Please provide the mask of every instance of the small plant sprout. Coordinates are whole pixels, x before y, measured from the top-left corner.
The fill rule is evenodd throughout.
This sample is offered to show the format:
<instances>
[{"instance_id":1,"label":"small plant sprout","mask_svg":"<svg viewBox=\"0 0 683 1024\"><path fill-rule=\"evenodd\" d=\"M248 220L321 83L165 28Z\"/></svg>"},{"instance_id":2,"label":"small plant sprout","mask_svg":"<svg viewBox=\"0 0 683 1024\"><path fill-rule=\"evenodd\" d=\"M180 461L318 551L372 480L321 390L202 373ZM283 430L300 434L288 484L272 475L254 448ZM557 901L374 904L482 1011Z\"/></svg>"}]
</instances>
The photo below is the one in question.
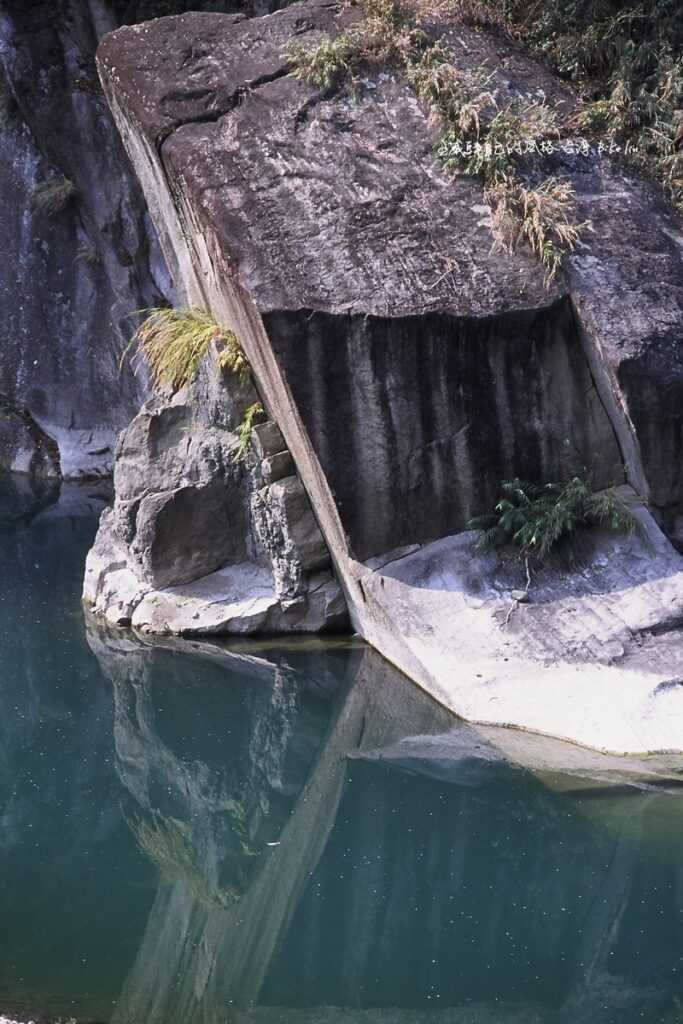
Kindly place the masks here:
<instances>
[{"instance_id":1,"label":"small plant sprout","mask_svg":"<svg viewBox=\"0 0 683 1024\"><path fill-rule=\"evenodd\" d=\"M311 44L299 43L291 43L284 54L290 68L290 74L295 78L326 91L337 85L351 74L353 61L357 55L358 47L350 35L344 33L333 39L326 34L318 43Z\"/></svg>"},{"instance_id":2,"label":"small plant sprout","mask_svg":"<svg viewBox=\"0 0 683 1024\"><path fill-rule=\"evenodd\" d=\"M217 345L219 367L243 378L248 376L250 368L240 344L234 333L218 324L210 314L198 308L182 308L178 309L156 308L145 311L146 317L135 333L124 355L124 359L132 345L136 350L136 359L144 358L155 386L169 386L175 391L194 379L200 364L212 342Z\"/></svg>"},{"instance_id":3,"label":"small plant sprout","mask_svg":"<svg viewBox=\"0 0 683 1024\"><path fill-rule=\"evenodd\" d=\"M233 454L236 461L240 462L245 460L249 451L253 426L256 419L264 415L264 409L261 402L255 402L246 409L242 420L237 429L238 439L233 449Z\"/></svg>"},{"instance_id":4,"label":"small plant sprout","mask_svg":"<svg viewBox=\"0 0 683 1024\"><path fill-rule=\"evenodd\" d=\"M624 534L644 536L644 529L640 521L623 499L612 489L594 493L583 478L575 476L566 483L532 484L517 479L501 484L502 495L493 513L470 520L467 525L468 529L484 531L478 545L483 548L509 546L517 549L523 558L534 556L542 561L562 543L567 542L581 529L600 527Z\"/></svg>"},{"instance_id":5,"label":"small plant sprout","mask_svg":"<svg viewBox=\"0 0 683 1024\"><path fill-rule=\"evenodd\" d=\"M31 198L31 205L34 210L49 217L55 216L64 211L77 196L77 189L73 182L66 178L62 178L57 180L44 182L36 185L33 190Z\"/></svg>"}]
</instances>

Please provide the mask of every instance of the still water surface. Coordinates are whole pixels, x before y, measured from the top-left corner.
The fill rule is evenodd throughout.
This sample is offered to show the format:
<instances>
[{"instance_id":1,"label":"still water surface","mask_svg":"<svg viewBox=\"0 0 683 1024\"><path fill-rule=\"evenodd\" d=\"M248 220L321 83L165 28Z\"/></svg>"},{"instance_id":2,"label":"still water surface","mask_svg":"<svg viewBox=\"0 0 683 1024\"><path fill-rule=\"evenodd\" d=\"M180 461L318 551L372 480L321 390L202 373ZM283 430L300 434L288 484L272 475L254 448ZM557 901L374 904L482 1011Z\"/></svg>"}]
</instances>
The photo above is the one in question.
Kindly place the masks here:
<instances>
[{"instance_id":1,"label":"still water surface","mask_svg":"<svg viewBox=\"0 0 683 1024\"><path fill-rule=\"evenodd\" d=\"M94 514L72 493L66 507L52 506L33 519L14 516L0 527L0 1012L58 1014L114 1024L647 1024L683 1023L683 799L673 786L660 791L604 787L592 781L505 764L468 728L453 729L453 720L365 648L350 642L311 642L145 646L126 633L109 633L84 619L79 602L83 558L96 528Z\"/></svg>"}]
</instances>

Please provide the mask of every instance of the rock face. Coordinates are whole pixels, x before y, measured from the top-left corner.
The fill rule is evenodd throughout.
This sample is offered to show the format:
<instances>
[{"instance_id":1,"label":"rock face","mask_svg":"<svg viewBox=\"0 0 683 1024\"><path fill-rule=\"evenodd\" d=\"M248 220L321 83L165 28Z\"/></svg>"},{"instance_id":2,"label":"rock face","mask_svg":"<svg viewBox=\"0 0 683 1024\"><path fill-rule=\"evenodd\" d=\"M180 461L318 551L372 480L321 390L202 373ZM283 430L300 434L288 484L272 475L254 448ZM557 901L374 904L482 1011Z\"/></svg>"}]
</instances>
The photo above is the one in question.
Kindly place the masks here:
<instances>
[{"instance_id":1,"label":"rock face","mask_svg":"<svg viewBox=\"0 0 683 1024\"><path fill-rule=\"evenodd\" d=\"M514 477L550 480L561 478L568 465L591 466L597 487L623 481L623 466L616 438L593 381L586 358L578 344L570 303L561 301L541 311L519 311L472 321L437 313L405 317L398 326L392 318L317 314L313 318L297 312L268 313L263 320L334 496L352 552L361 560L401 545L430 540L453 531L497 500L500 481Z\"/></svg>"},{"instance_id":2,"label":"rock face","mask_svg":"<svg viewBox=\"0 0 683 1024\"><path fill-rule=\"evenodd\" d=\"M3 158L0 168L0 229L3 239L3 258L0 270L0 308L2 312L2 359L0 363L0 466L18 471L67 477L110 475L116 434L132 417L144 397L145 385L118 364L130 334L132 311L157 303L163 292L170 294L168 278L143 199L104 102L94 64L94 50L101 35L118 24L106 2L46 4L7 0L0 11L0 142ZM40 205L42 185L64 185L62 200L52 212Z\"/></svg>"},{"instance_id":3,"label":"rock face","mask_svg":"<svg viewBox=\"0 0 683 1024\"><path fill-rule=\"evenodd\" d=\"M368 601L385 603L402 626L402 641L430 678L430 692L458 709L467 720L532 729L602 750L627 752L680 750L683 736L683 647L680 630L683 619L683 559L671 549L648 514L640 511L650 540L599 534L569 569L563 560L535 571L527 592L524 563L477 550L477 533L462 533L386 559L362 584Z\"/></svg>"},{"instance_id":4,"label":"rock face","mask_svg":"<svg viewBox=\"0 0 683 1024\"><path fill-rule=\"evenodd\" d=\"M680 224L644 183L594 155L549 157L547 171L569 176L588 227L564 278L546 291L541 270L526 251L492 253L489 219L478 182L444 175L433 159L434 125L403 81L386 69L361 82L358 96L320 93L288 75L282 51L292 38L311 41L343 30L356 11L312 1L250 22L216 15L188 15L121 30L106 38L97 55L104 88L149 203L174 280L188 301L203 306L236 331L250 360L261 397L284 435L345 589L355 627L401 668L459 713L473 713L463 695L478 677L452 660L467 636L448 629L438 655L440 626L434 624L433 567L413 564L404 601L396 602L384 577L376 584L375 568L401 556L399 548L436 543L461 531L470 515L486 510L503 479L522 474L544 482L584 468L598 487L628 482L672 530L680 510L679 475L683 421L683 374L674 343L683 303ZM466 67L491 66L495 85L511 95L543 95L572 102L556 81L511 46L459 26L445 35L454 61ZM674 553L652 523L664 592L679 607L683 583ZM669 605L655 593L646 612L625 627L634 639L669 618ZM634 594L650 579L640 552L608 586ZM558 734L555 696L546 692L533 727ZM544 659L518 639L516 687ZM588 622L568 660L593 666L595 658ZM670 733L655 729L637 743L669 746ZM562 736L584 736L578 720L564 717ZM679 711L678 667L668 692ZM493 685L498 677L494 658L483 677ZM653 282L650 257L657 253L657 286ZM606 635L623 635L616 618ZM601 685L599 666L585 675ZM608 545L596 557L612 558Z\"/></svg>"},{"instance_id":5,"label":"rock face","mask_svg":"<svg viewBox=\"0 0 683 1024\"><path fill-rule=\"evenodd\" d=\"M269 421L254 427L254 449L244 460L236 457L237 429L246 409L257 397L251 385L220 377L210 359L193 385L167 398L159 397L146 404L119 439L116 456L114 506L104 513L96 543L86 562L85 601L114 624L132 624L144 632L193 634L273 632L314 632L346 625L346 606L340 587L331 574L330 556L279 430ZM273 480L274 465L288 475Z\"/></svg>"}]
</instances>

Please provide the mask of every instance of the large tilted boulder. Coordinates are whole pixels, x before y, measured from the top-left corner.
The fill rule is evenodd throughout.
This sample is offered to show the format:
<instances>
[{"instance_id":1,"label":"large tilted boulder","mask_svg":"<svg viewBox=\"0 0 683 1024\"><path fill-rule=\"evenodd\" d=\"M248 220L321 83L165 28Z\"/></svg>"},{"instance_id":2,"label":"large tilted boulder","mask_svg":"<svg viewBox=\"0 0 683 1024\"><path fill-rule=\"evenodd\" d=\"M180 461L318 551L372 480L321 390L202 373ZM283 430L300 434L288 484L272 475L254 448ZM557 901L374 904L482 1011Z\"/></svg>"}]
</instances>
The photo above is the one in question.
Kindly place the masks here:
<instances>
[{"instance_id":1,"label":"large tilted boulder","mask_svg":"<svg viewBox=\"0 0 683 1024\"><path fill-rule=\"evenodd\" d=\"M478 181L444 174L433 155L437 126L396 71L380 68L358 83L354 96L338 89L324 94L289 75L283 53L290 40L311 41L342 31L358 10L312 0L252 22L205 13L166 19L113 33L101 45L98 58L104 88L149 203L176 285L187 301L204 306L237 332L250 360L260 394L286 441L345 589L354 625L378 649L457 712L496 722L497 654L485 663L490 693L477 708L462 696L479 685L472 661L457 667L461 637L434 617L433 590L461 590L443 549L443 573L432 565L435 545L463 530L468 518L491 507L502 481L518 475L548 482L584 468L596 488L629 482L663 525L673 527L680 510L683 373L675 349L683 305L680 223L647 184L600 156L557 153L544 170L570 178L586 228L565 273L549 288L529 251L492 251L489 213ZM459 25L445 34L455 62L467 68L487 66L499 91L572 104L573 98L549 73L511 45ZM612 615L609 635L654 630L683 599L680 563L652 521L660 551L657 572L671 587L648 589L648 608L628 621ZM587 609L575 643L559 660L591 672L596 658ZM679 714L683 694L655 663L638 667L643 691L668 683L667 714ZM376 566L395 560L418 545L401 600ZM610 578L610 588L630 591L649 579L639 548L632 550L621 578ZM625 726L608 741L615 751L671 743L655 728L635 739ZM528 647L519 629L507 633L517 654L519 688L541 655ZM559 734L554 691L548 686L532 727ZM562 735L591 743L578 721L562 715ZM572 671L557 674L556 686L571 689ZM594 671L595 692L600 694L604 672Z\"/></svg>"}]
</instances>

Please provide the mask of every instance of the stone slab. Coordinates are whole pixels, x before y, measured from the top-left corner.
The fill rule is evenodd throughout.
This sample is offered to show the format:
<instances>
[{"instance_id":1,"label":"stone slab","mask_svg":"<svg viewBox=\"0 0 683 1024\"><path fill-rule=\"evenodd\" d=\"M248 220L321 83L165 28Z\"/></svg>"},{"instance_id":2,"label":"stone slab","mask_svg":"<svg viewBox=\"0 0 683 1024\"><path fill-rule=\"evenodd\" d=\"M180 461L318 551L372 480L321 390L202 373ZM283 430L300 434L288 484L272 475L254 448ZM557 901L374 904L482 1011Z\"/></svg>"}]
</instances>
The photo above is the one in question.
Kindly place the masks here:
<instances>
[{"instance_id":1,"label":"stone slab","mask_svg":"<svg viewBox=\"0 0 683 1024\"><path fill-rule=\"evenodd\" d=\"M386 651L386 633L392 633L400 661L414 660L416 678L439 700L467 721L526 729L614 753L683 752L683 560L675 553L646 511L639 511L648 529L649 544L637 537L602 534L569 570L559 563L533 574L528 603L515 602L511 593L525 583L525 567L519 560L503 560L494 552L483 554L477 548L479 535L472 531L444 538L368 572L361 581L365 595L382 609L372 628L381 628Z\"/></svg>"}]
</instances>

